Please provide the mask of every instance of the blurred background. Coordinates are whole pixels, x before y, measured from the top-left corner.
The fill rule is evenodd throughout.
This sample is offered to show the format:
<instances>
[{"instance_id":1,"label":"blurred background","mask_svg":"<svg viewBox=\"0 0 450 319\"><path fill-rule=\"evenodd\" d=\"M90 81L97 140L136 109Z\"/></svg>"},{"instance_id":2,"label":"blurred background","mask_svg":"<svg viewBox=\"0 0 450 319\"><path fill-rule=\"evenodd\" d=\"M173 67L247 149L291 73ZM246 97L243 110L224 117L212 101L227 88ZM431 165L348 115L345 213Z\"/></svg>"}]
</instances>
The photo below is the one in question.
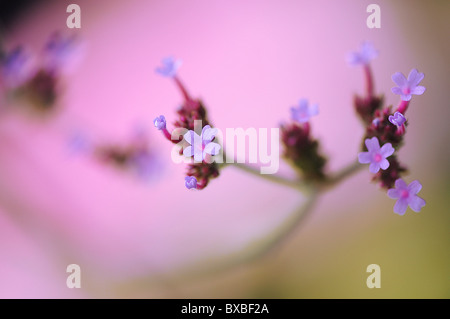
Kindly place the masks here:
<instances>
[{"instance_id":1,"label":"blurred background","mask_svg":"<svg viewBox=\"0 0 450 319\"><path fill-rule=\"evenodd\" d=\"M29 63L37 72L24 88L11 95L3 82L0 110L0 298L450 298L449 147L448 106L450 5L449 1L376 1L381 8L381 29L368 29L366 8L373 1L192 1L75 1L81 8L81 29L68 29L66 7L74 1L17 1L0 4L1 36L4 53L22 45L22 57L14 66ZM173 55L184 61L179 74L193 96L202 98L216 127L272 128L289 118L289 110L302 96L319 105L321 114L312 120L313 134L321 139L322 150L329 158L328 171L335 171L356 159L364 130L351 107L354 93L364 93L363 72L346 64L346 53L356 50L365 39L372 42L381 54L372 63L377 93L384 94L387 105L398 103L398 96L391 94L391 75L398 71L407 74L413 67L425 73L426 94L413 97L407 116L409 122L405 145L399 152L399 160L408 166L407 182L417 179L424 185L420 194L428 203L418 215L409 209L404 217L393 213L394 202L370 180L369 169L364 169L321 197L308 219L282 245L261 259L213 272L211 266L228 260L269 232L306 199L299 193L227 166L204 191L187 191L184 185L185 165L171 163L171 146L153 126L152 119L163 113L170 124L182 99L173 83L153 72L164 56ZM66 266L73 263L81 265L81 289L66 288ZM381 268L381 289L370 289L366 285L366 266L377 263ZM45 45L57 36L71 39L60 46ZM20 82L19 74L12 69L8 74ZM288 167L281 167L282 174L290 174Z\"/></svg>"}]
</instances>

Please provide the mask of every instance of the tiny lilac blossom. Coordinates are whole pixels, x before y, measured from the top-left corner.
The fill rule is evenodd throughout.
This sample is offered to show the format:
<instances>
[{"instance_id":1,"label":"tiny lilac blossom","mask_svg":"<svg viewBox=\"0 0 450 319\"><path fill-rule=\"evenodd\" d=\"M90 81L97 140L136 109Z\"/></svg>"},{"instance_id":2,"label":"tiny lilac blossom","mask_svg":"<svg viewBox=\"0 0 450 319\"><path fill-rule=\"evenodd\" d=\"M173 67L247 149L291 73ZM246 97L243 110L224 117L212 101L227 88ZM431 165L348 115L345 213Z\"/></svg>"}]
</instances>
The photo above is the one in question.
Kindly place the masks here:
<instances>
[{"instance_id":1,"label":"tiny lilac blossom","mask_svg":"<svg viewBox=\"0 0 450 319\"><path fill-rule=\"evenodd\" d=\"M364 42L360 47L360 51L358 52L353 52L349 53L347 57L347 61L350 65L354 66L359 65L368 65L369 62L378 56L378 52L374 47L372 43L368 42Z\"/></svg>"},{"instance_id":2,"label":"tiny lilac blossom","mask_svg":"<svg viewBox=\"0 0 450 319\"><path fill-rule=\"evenodd\" d=\"M319 113L318 104L308 105L308 101L305 99L301 99L299 102L298 106L294 107L291 107L291 116L293 120L302 123L308 122L311 117L316 115Z\"/></svg>"},{"instance_id":3,"label":"tiny lilac blossom","mask_svg":"<svg viewBox=\"0 0 450 319\"><path fill-rule=\"evenodd\" d=\"M87 47L86 43L80 40L74 35L70 36L64 35L56 31L50 38L46 44L44 50L44 65L47 70L51 72L57 71L61 71L67 74L73 73L78 67L85 56L86 55Z\"/></svg>"},{"instance_id":4,"label":"tiny lilac blossom","mask_svg":"<svg viewBox=\"0 0 450 319\"><path fill-rule=\"evenodd\" d=\"M161 75L165 77L173 77L175 76L178 69L181 65L182 64L181 60L176 60L172 57L171 56L164 58L162 61L162 66L156 68L155 71Z\"/></svg>"},{"instance_id":5,"label":"tiny lilac blossom","mask_svg":"<svg viewBox=\"0 0 450 319\"><path fill-rule=\"evenodd\" d=\"M26 53L23 48L17 46L17 48L6 54L0 59L0 82L3 82L6 87L11 88L16 88L20 86L30 79L34 74L34 59L30 58L32 57Z\"/></svg>"},{"instance_id":6,"label":"tiny lilac blossom","mask_svg":"<svg viewBox=\"0 0 450 319\"><path fill-rule=\"evenodd\" d=\"M401 99L404 101L410 101L412 97L412 94L417 95L421 95L425 92L426 88L418 85L424 77L424 73L420 73L417 69L412 69L409 74L407 79L402 73L398 72L392 75L392 79L395 84L397 84L397 87L393 87L391 90L394 94L401 95Z\"/></svg>"},{"instance_id":7,"label":"tiny lilac blossom","mask_svg":"<svg viewBox=\"0 0 450 319\"><path fill-rule=\"evenodd\" d=\"M406 122L406 119L403 114L397 111L397 112L394 113L394 115L390 115L388 119L393 124L400 127L401 126Z\"/></svg>"},{"instance_id":8,"label":"tiny lilac blossom","mask_svg":"<svg viewBox=\"0 0 450 319\"><path fill-rule=\"evenodd\" d=\"M416 194L421 190L422 186L419 181L415 180L408 185L400 178L395 181L395 188L389 189L387 193L388 196L393 199L398 199L394 207L394 212L400 215L404 215L407 209L408 205L412 210L419 213L421 209L427 202Z\"/></svg>"},{"instance_id":9,"label":"tiny lilac blossom","mask_svg":"<svg viewBox=\"0 0 450 319\"><path fill-rule=\"evenodd\" d=\"M197 179L193 176L188 176L186 177L185 178L185 184L186 188L191 189L196 189L197 185Z\"/></svg>"},{"instance_id":10,"label":"tiny lilac blossom","mask_svg":"<svg viewBox=\"0 0 450 319\"><path fill-rule=\"evenodd\" d=\"M221 147L218 143L212 142L215 136L218 132L217 128L212 128L207 124L203 129L200 137L195 131L191 130L184 134L184 138L191 146L186 147L183 152L184 156L189 157L194 156L194 162L202 162L205 158L207 154L214 156L218 154Z\"/></svg>"},{"instance_id":11,"label":"tiny lilac blossom","mask_svg":"<svg viewBox=\"0 0 450 319\"><path fill-rule=\"evenodd\" d=\"M380 148L379 142L377 137L373 137L370 139L366 139L365 144L369 152L362 152L358 154L358 159L360 163L365 164L371 163L369 169L371 173L377 173L380 169L385 170L389 167L389 162L386 158L392 155L395 151L391 144L392 143L386 143Z\"/></svg>"},{"instance_id":12,"label":"tiny lilac blossom","mask_svg":"<svg viewBox=\"0 0 450 319\"><path fill-rule=\"evenodd\" d=\"M161 116L155 118L153 121L154 125L158 130L162 130L166 128L166 120L164 116L163 115L159 115Z\"/></svg>"}]
</instances>

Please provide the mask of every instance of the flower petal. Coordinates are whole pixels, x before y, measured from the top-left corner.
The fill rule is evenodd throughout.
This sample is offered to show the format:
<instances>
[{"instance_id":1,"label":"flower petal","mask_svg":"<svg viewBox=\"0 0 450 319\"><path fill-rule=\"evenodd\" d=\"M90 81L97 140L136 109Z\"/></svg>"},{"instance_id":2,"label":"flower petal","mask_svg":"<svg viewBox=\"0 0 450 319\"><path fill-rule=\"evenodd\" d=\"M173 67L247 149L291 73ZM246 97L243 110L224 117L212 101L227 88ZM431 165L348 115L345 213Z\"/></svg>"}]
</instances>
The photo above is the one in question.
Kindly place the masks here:
<instances>
[{"instance_id":1,"label":"flower petal","mask_svg":"<svg viewBox=\"0 0 450 319\"><path fill-rule=\"evenodd\" d=\"M220 150L221 146L219 144L212 142L210 143L208 143L205 147L204 152L213 156L218 154Z\"/></svg>"},{"instance_id":2,"label":"flower petal","mask_svg":"<svg viewBox=\"0 0 450 319\"><path fill-rule=\"evenodd\" d=\"M184 139L190 144L193 145L198 136L193 130L190 130L183 135Z\"/></svg>"},{"instance_id":3,"label":"flower petal","mask_svg":"<svg viewBox=\"0 0 450 319\"><path fill-rule=\"evenodd\" d=\"M190 156L194 155L193 147L191 146L189 146L185 148L184 147L183 154L186 157L192 157Z\"/></svg>"},{"instance_id":4,"label":"flower petal","mask_svg":"<svg viewBox=\"0 0 450 319\"><path fill-rule=\"evenodd\" d=\"M409 205L414 212L420 212L421 209L424 205L425 207L426 202L424 199L418 196L411 196L409 200Z\"/></svg>"},{"instance_id":5,"label":"flower petal","mask_svg":"<svg viewBox=\"0 0 450 319\"><path fill-rule=\"evenodd\" d=\"M411 94L420 95L422 95L426 90L427 89L423 86L418 86L414 88L411 92Z\"/></svg>"},{"instance_id":6,"label":"flower petal","mask_svg":"<svg viewBox=\"0 0 450 319\"><path fill-rule=\"evenodd\" d=\"M358 159L359 163L364 164L370 163L372 158L372 157L370 152L362 152L358 154Z\"/></svg>"},{"instance_id":7,"label":"flower petal","mask_svg":"<svg viewBox=\"0 0 450 319\"><path fill-rule=\"evenodd\" d=\"M194 162L195 162L199 163L203 161L204 157L202 156L204 155L202 150L197 148L194 148Z\"/></svg>"},{"instance_id":8,"label":"flower petal","mask_svg":"<svg viewBox=\"0 0 450 319\"><path fill-rule=\"evenodd\" d=\"M394 206L394 213L396 213L400 215L404 215L407 209L408 205L407 201L404 199L399 199Z\"/></svg>"},{"instance_id":9,"label":"flower petal","mask_svg":"<svg viewBox=\"0 0 450 319\"><path fill-rule=\"evenodd\" d=\"M410 101L412 97L412 95L410 94L402 94L401 97L402 100L405 101Z\"/></svg>"},{"instance_id":10,"label":"flower petal","mask_svg":"<svg viewBox=\"0 0 450 319\"><path fill-rule=\"evenodd\" d=\"M390 156L394 153L395 149L393 148L391 143L387 143L383 145L380 150L380 154L385 158L389 157Z\"/></svg>"},{"instance_id":11,"label":"flower petal","mask_svg":"<svg viewBox=\"0 0 450 319\"><path fill-rule=\"evenodd\" d=\"M380 166L379 163L376 163L374 162L370 164L369 169L370 172L375 174L376 173L380 170Z\"/></svg>"},{"instance_id":12,"label":"flower petal","mask_svg":"<svg viewBox=\"0 0 450 319\"><path fill-rule=\"evenodd\" d=\"M387 195L392 199L396 199L400 198L400 190L396 189L392 188L394 189L390 189L387 191Z\"/></svg>"},{"instance_id":13,"label":"flower petal","mask_svg":"<svg viewBox=\"0 0 450 319\"><path fill-rule=\"evenodd\" d=\"M202 131L202 140L206 142L209 142L213 140L215 136L218 132L218 129L216 128L210 128L210 127L208 124Z\"/></svg>"},{"instance_id":14,"label":"flower petal","mask_svg":"<svg viewBox=\"0 0 450 319\"><path fill-rule=\"evenodd\" d=\"M407 186L404 180L400 178L395 181L395 185L396 189L403 190L407 188Z\"/></svg>"},{"instance_id":15,"label":"flower petal","mask_svg":"<svg viewBox=\"0 0 450 319\"><path fill-rule=\"evenodd\" d=\"M422 185L421 184L418 180L415 180L411 182L407 187L408 190L411 195L415 195L422 189Z\"/></svg>"},{"instance_id":16,"label":"flower petal","mask_svg":"<svg viewBox=\"0 0 450 319\"><path fill-rule=\"evenodd\" d=\"M386 170L389 166L390 164L388 160L386 159L381 160L379 163L378 163L380 167L382 170Z\"/></svg>"},{"instance_id":17,"label":"flower petal","mask_svg":"<svg viewBox=\"0 0 450 319\"><path fill-rule=\"evenodd\" d=\"M409 74L408 77L408 83L410 87L414 87L418 85L423 79L424 77L424 73L418 72L418 70L416 69L412 69Z\"/></svg>"},{"instance_id":18,"label":"flower petal","mask_svg":"<svg viewBox=\"0 0 450 319\"><path fill-rule=\"evenodd\" d=\"M392 78L393 82L397 84L400 88L404 87L407 83L407 80L404 75L400 72L397 72L393 74L391 78Z\"/></svg>"},{"instance_id":19,"label":"flower petal","mask_svg":"<svg viewBox=\"0 0 450 319\"><path fill-rule=\"evenodd\" d=\"M400 87L395 87L391 88L392 93L396 94L397 95L402 95L402 91Z\"/></svg>"},{"instance_id":20,"label":"flower petal","mask_svg":"<svg viewBox=\"0 0 450 319\"><path fill-rule=\"evenodd\" d=\"M380 148L379 142L377 137L372 137L371 139L367 139L365 140L365 144L369 152L378 151Z\"/></svg>"},{"instance_id":21,"label":"flower petal","mask_svg":"<svg viewBox=\"0 0 450 319\"><path fill-rule=\"evenodd\" d=\"M309 117L314 116L319 114L319 108L317 104L312 104L309 109Z\"/></svg>"}]
</instances>

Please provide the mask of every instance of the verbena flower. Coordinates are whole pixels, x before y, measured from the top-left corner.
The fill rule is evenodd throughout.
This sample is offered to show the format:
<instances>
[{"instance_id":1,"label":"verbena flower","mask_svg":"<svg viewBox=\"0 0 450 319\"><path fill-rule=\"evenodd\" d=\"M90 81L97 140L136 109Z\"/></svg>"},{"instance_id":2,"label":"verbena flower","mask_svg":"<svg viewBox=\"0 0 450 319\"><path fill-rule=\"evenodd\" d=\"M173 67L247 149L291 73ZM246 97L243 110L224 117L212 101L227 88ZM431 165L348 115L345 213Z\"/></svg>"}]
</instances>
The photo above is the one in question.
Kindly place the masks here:
<instances>
[{"instance_id":1,"label":"verbena flower","mask_svg":"<svg viewBox=\"0 0 450 319\"><path fill-rule=\"evenodd\" d=\"M394 115L390 115L389 117L389 121L393 124L398 126L402 126L406 121L406 119L403 115L403 114L397 111L397 112L394 113Z\"/></svg>"},{"instance_id":2,"label":"verbena flower","mask_svg":"<svg viewBox=\"0 0 450 319\"><path fill-rule=\"evenodd\" d=\"M356 52L352 52L348 54L347 58L347 62L351 65L353 66L360 65L366 65L372 60L378 56L378 52L374 47L372 43L368 42L363 42L361 46L360 47L360 51Z\"/></svg>"},{"instance_id":3,"label":"verbena flower","mask_svg":"<svg viewBox=\"0 0 450 319\"><path fill-rule=\"evenodd\" d=\"M163 115L159 115L161 116L155 118L153 121L154 125L158 130L162 130L166 128L166 120L164 116Z\"/></svg>"},{"instance_id":4,"label":"verbena flower","mask_svg":"<svg viewBox=\"0 0 450 319\"><path fill-rule=\"evenodd\" d=\"M412 210L416 212L420 212L421 208L427 204L425 200L417 195L420 191L422 187L419 181L416 180L407 185L403 179L400 178L395 181L395 188L389 189L387 193L388 196L393 199L398 199L394 207L394 212L400 215L404 215L407 209L408 205Z\"/></svg>"},{"instance_id":5,"label":"verbena flower","mask_svg":"<svg viewBox=\"0 0 450 319\"><path fill-rule=\"evenodd\" d=\"M184 156L189 157L194 156L194 161L198 162L202 162L205 158L207 154L214 156L218 154L221 147L218 143L212 142L212 141L219 130L211 128L208 124L202 130L202 132L200 136L192 130L188 131L183 137L191 146L186 147L183 152Z\"/></svg>"},{"instance_id":6,"label":"verbena flower","mask_svg":"<svg viewBox=\"0 0 450 319\"><path fill-rule=\"evenodd\" d=\"M0 60L0 81L8 88L14 89L22 85L32 77L35 73L33 59L25 52L23 48L18 47L10 52L3 55Z\"/></svg>"},{"instance_id":7,"label":"verbena flower","mask_svg":"<svg viewBox=\"0 0 450 319\"><path fill-rule=\"evenodd\" d=\"M54 32L44 47L44 68L49 72L62 72L69 74L73 72L77 68L84 57L86 52L86 46L76 35L68 36L64 35L59 32Z\"/></svg>"},{"instance_id":8,"label":"verbena flower","mask_svg":"<svg viewBox=\"0 0 450 319\"><path fill-rule=\"evenodd\" d=\"M191 176L186 176L185 179L185 184L186 188L191 189L196 189L197 187L197 179L195 177Z\"/></svg>"},{"instance_id":9,"label":"verbena flower","mask_svg":"<svg viewBox=\"0 0 450 319\"><path fill-rule=\"evenodd\" d=\"M162 66L156 68L155 71L161 75L167 77L173 77L175 76L178 69L181 65L182 64L181 60L176 60L172 57L171 56L164 58L162 61Z\"/></svg>"},{"instance_id":10,"label":"verbena flower","mask_svg":"<svg viewBox=\"0 0 450 319\"><path fill-rule=\"evenodd\" d=\"M385 170L389 167L389 162L386 158L392 155L395 151L391 144L392 143L386 143L380 148L379 142L377 137L373 137L373 138L365 140L365 144L369 152L362 152L358 154L358 158L360 163L365 164L371 163L369 169L371 173L377 173L380 169Z\"/></svg>"},{"instance_id":11,"label":"verbena flower","mask_svg":"<svg viewBox=\"0 0 450 319\"><path fill-rule=\"evenodd\" d=\"M403 101L410 101L412 97L412 94L417 95L421 95L425 92L426 88L418 85L424 77L424 73L420 73L417 69L412 69L409 74L407 79L402 73L398 72L392 75L392 79L397 85L397 87L394 87L390 90L395 94L400 95Z\"/></svg>"},{"instance_id":12,"label":"verbena flower","mask_svg":"<svg viewBox=\"0 0 450 319\"><path fill-rule=\"evenodd\" d=\"M296 107L291 107L291 115L293 120L302 123L308 122L311 117L317 115L319 112L318 106L317 104L309 105L307 100L305 99L301 99Z\"/></svg>"}]
</instances>

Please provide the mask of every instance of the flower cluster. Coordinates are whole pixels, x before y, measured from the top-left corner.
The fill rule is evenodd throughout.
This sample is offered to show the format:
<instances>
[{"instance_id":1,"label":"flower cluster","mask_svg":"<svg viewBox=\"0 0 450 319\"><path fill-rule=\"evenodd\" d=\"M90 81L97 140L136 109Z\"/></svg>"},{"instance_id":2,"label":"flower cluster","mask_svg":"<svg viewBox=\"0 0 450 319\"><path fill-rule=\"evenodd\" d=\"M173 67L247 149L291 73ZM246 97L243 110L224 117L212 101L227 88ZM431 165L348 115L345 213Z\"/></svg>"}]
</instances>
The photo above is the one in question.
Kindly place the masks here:
<instances>
[{"instance_id":1,"label":"flower cluster","mask_svg":"<svg viewBox=\"0 0 450 319\"><path fill-rule=\"evenodd\" d=\"M406 168L401 164L394 153L400 149L404 142L404 137L408 123L405 117L405 113L409 105L412 95L422 95L425 91L425 87L419 85L425 76L414 68L409 74L408 79L400 72L393 74L392 79L397 86L392 88L392 92L401 96L401 101L394 112L391 106L383 107L383 96L374 96L374 89L372 75L369 62L377 56L372 45L364 43L360 52L352 53L349 61L351 65L363 65L367 89L365 97L355 96L354 102L356 111L366 128L362 151L358 156L359 163L370 164L369 171L374 174L373 180L378 181L383 188L388 189L388 196L399 200L394 207L394 212L403 215L408 205L415 211L420 211L421 207L425 205L425 201L416 195L421 187L419 181L414 181L407 187L401 176L406 172Z\"/></svg>"},{"instance_id":2,"label":"flower cluster","mask_svg":"<svg viewBox=\"0 0 450 319\"><path fill-rule=\"evenodd\" d=\"M420 182L414 181L408 187L401 177L407 170L398 160L396 153L403 144L408 123L405 114L410 102L412 95L422 95L425 91L425 87L419 85L425 76L414 68L407 78L399 72L391 76L397 87L393 87L392 92L401 96L401 102L395 110L391 106L385 107L383 96L376 96L370 62L379 55L371 43L364 42L360 51L351 53L348 57L348 61L352 66L361 65L365 74L366 91L364 96L355 95L354 102L355 110L365 126L365 134L363 139L362 152L358 154L358 161L363 164L368 164L374 180L380 183L382 187L388 189L388 195L398 200L393 212L404 214L408 205L415 211L420 211L426 202L417 195L421 187ZM208 184L209 180L218 176L220 166L209 160L221 151L221 145L214 139L218 130L211 128L206 109L200 100L192 99L178 77L176 72L182 63L170 57L163 59L163 65L155 70L162 76L172 78L184 97L184 102L177 112L178 116L173 128L184 130L182 134L172 134L168 131L165 117L161 115L154 119L154 126L163 133L166 138L174 143L183 144L180 154L193 159L188 169L185 185L188 189L202 189ZM284 158L292 165L304 182L310 185L328 185L332 179L325 170L327 159L320 152L319 141L311 136L311 118L319 114L319 107L315 104L309 104L306 99L301 99L298 104L290 109L292 120L281 125L281 138L284 148ZM194 127L197 120L201 121L202 125L201 129Z\"/></svg>"},{"instance_id":3,"label":"flower cluster","mask_svg":"<svg viewBox=\"0 0 450 319\"><path fill-rule=\"evenodd\" d=\"M168 131L165 117L161 115L154 119L154 124L157 129L162 131L165 137L173 143L182 145L181 154L188 157L194 156L194 162L188 165L186 183L186 187L190 189L202 189L206 187L210 180L219 176L219 167L217 163L208 161L208 155L212 156L217 155L221 147L218 143L213 142L217 131L211 128L206 109L201 100L192 98L176 73L178 69L181 65L181 61L176 60L172 57L167 57L162 60L162 65L154 70L161 75L173 79L184 98L183 104L177 110L177 118L173 125L175 130L172 133ZM196 121L200 121L203 127L201 133L194 131ZM184 130L184 134L174 134L178 128Z\"/></svg>"},{"instance_id":4,"label":"flower cluster","mask_svg":"<svg viewBox=\"0 0 450 319\"><path fill-rule=\"evenodd\" d=\"M0 48L0 89L2 94L6 99L25 102L23 103L42 113L46 113L55 107L61 86L61 81L62 75L69 73L81 59L84 46L80 42L75 36L69 37L65 37L58 33L54 33L45 46L41 55L33 55L20 46L8 51L4 50Z\"/></svg>"}]
</instances>

